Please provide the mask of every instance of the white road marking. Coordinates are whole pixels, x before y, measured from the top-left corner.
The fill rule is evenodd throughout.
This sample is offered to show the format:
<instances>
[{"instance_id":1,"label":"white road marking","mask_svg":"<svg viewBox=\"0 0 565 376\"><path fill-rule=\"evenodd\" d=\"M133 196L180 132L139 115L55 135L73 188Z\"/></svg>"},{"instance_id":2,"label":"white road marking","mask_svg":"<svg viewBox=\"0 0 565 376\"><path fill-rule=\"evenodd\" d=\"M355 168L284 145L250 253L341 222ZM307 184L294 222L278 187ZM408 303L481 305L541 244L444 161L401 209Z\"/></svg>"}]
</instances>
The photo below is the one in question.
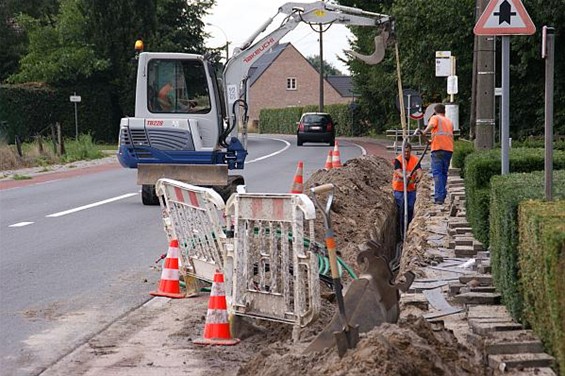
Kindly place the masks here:
<instances>
[{"instance_id":1,"label":"white road marking","mask_svg":"<svg viewBox=\"0 0 565 376\"><path fill-rule=\"evenodd\" d=\"M274 156L283 152L289 148L291 144L287 141L282 139L272 138L268 137L268 140L269 139L282 142L287 145L285 147L273 153L251 160L246 160L245 163L252 163L266 159ZM267 137L261 137L263 138L267 138Z\"/></svg>"},{"instance_id":2,"label":"white road marking","mask_svg":"<svg viewBox=\"0 0 565 376\"><path fill-rule=\"evenodd\" d=\"M20 223L16 223L8 226L9 227L22 227L35 223L33 222L18 222Z\"/></svg>"},{"instance_id":3,"label":"white road marking","mask_svg":"<svg viewBox=\"0 0 565 376\"><path fill-rule=\"evenodd\" d=\"M45 217L58 217L77 212L83 210L102 205L108 203L131 197L136 195L139 193L129 193L123 195L104 200L72 209L48 215Z\"/></svg>"},{"instance_id":4,"label":"white road marking","mask_svg":"<svg viewBox=\"0 0 565 376\"><path fill-rule=\"evenodd\" d=\"M366 155L367 154L366 150L363 146L359 145L352 141L351 143L356 146L360 148L362 152L362 155Z\"/></svg>"}]
</instances>

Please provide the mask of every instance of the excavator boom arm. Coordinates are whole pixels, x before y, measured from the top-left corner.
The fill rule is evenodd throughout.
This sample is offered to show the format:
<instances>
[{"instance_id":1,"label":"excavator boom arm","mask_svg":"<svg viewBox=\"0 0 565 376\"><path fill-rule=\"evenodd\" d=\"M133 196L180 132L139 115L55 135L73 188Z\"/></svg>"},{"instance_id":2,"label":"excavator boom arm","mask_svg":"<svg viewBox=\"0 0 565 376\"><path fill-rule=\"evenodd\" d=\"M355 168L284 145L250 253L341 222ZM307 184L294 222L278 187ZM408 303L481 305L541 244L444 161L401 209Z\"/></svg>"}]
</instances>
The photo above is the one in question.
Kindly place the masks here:
<instances>
[{"instance_id":1,"label":"excavator boom arm","mask_svg":"<svg viewBox=\"0 0 565 376\"><path fill-rule=\"evenodd\" d=\"M239 101L247 103L248 73L253 63L274 46L287 34L303 22L310 24L335 24L365 26L378 26L390 21L390 17L386 15L364 11L360 9L333 4L329 4L322 1L311 3L290 2L281 6L275 16L270 18L254 33L243 44L240 48L235 49L233 56L229 59L224 70L223 79L225 98L226 113L228 117L228 127L231 136L237 135L236 125L237 120L236 114L238 110L234 104ZM286 14L287 16L279 27L257 41L255 40L273 21L278 14ZM245 141L246 134L242 137Z\"/></svg>"}]
</instances>

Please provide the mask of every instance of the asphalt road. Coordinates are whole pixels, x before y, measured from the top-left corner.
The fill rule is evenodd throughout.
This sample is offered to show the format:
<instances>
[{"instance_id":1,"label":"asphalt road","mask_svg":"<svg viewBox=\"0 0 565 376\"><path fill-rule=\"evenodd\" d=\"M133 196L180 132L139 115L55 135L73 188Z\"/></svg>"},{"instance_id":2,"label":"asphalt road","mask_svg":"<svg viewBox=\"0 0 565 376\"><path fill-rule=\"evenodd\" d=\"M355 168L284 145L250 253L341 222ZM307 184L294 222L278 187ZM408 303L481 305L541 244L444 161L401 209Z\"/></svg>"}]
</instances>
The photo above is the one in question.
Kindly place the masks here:
<instances>
[{"instance_id":1,"label":"asphalt road","mask_svg":"<svg viewBox=\"0 0 565 376\"><path fill-rule=\"evenodd\" d=\"M114 166L104 171L67 177L0 191L0 334L0 370L2 375L36 375L119 318L147 301L160 278L160 272L154 268L156 259L167 250L167 240L162 226L159 207L142 206L134 170L127 170ZM307 144L297 147L293 136L251 136L248 143L249 154L243 175L249 192L289 192L298 161L304 161L304 181L313 172L323 167L330 147L324 144ZM342 163L361 154L364 149L344 140L340 145Z\"/></svg>"}]
</instances>

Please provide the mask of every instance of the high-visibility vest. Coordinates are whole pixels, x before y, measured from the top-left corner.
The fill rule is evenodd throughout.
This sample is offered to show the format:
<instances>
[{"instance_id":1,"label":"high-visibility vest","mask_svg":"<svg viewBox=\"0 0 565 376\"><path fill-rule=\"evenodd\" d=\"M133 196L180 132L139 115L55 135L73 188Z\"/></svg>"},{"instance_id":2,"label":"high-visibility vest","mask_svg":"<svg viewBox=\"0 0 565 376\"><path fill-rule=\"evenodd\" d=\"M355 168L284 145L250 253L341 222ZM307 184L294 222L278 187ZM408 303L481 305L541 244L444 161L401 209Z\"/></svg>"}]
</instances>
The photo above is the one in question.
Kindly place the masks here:
<instances>
[{"instance_id":1,"label":"high-visibility vest","mask_svg":"<svg viewBox=\"0 0 565 376\"><path fill-rule=\"evenodd\" d=\"M454 143L453 142L453 125L450 119L444 116L439 115L435 115L430 119L430 123L435 121L437 126L433 127L431 131L431 151L441 150L453 152Z\"/></svg>"},{"instance_id":2,"label":"high-visibility vest","mask_svg":"<svg viewBox=\"0 0 565 376\"><path fill-rule=\"evenodd\" d=\"M394 191L404 191L404 180L402 176L398 176L395 172L394 174L393 172L392 187ZM411 174L413 170L414 170L418 163L418 159L415 155L411 155L406 166L406 173L407 179ZM413 191L417 188L414 182L407 181L407 191ZM395 159L400 162L401 166L405 160L401 154Z\"/></svg>"},{"instance_id":3,"label":"high-visibility vest","mask_svg":"<svg viewBox=\"0 0 565 376\"><path fill-rule=\"evenodd\" d=\"M172 105L171 100L169 96L169 93L173 90L173 86L169 83L167 83L159 90L158 97L158 101L160 106L164 111L168 111L172 109Z\"/></svg>"}]
</instances>

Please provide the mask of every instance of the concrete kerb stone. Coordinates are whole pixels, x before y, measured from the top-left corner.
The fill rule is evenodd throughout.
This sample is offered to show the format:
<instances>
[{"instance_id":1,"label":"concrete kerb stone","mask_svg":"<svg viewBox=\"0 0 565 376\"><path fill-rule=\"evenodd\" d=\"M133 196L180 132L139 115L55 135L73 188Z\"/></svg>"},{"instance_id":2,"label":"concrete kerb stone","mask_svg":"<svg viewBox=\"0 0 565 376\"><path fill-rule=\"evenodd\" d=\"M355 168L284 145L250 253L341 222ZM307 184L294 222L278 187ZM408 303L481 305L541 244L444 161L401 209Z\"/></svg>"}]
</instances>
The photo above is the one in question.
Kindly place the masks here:
<instances>
[{"instance_id":1,"label":"concrete kerb stone","mask_svg":"<svg viewBox=\"0 0 565 376\"><path fill-rule=\"evenodd\" d=\"M531 367L551 367L555 360L552 356L544 353L523 353L519 354L510 354L488 355L488 365L492 368L504 372L513 369L521 369Z\"/></svg>"},{"instance_id":2,"label":"concrete kerb stone","mask_svg":"<svg viewBox=\"0 0 565 376\"><path fill-rule=\"evenodd\" d=\"M492 305L480 305L476 306L468 307L467 314L467 320L492 318L493 319L505 319L508 321L512 320L511 316L507 310L505 306L499 305L494 306Z\"/></svg>"},{"instance_id":3,"label":"concrete kerb stone","mask_svg":"<svg viewBox=\"0 0 565 376\"><path fill-rule=\"evenodd\" d=\"M492 322L486 322L483 320L469 320L469 324L471 329L473 333L485 336L494 332L507 331L519 330L524 329L522 325L512 321Z\"/></svg>"},{"instance_id":4,"label":"concrete kerb stone","mask_svg":"<svg viewBox=\"0 0 565 376\"><path fill-rule=\"evenodd\" d=\"M464 284L468 283L472 280L476 280L482 286L491 286L492 284L492 276L487 274L474 274L470 275L459 276L459 281Z\"/></svg>"},{"instance_id":5,"label":"concrete kerb stone","mask_svg":"<svg viewBox=\"0 0 565 376\"><path fill-rule=\"evenodd\" d=\"M458 303L468 305L482 305L487 304L496 305L501 303L501 294L494 292L466 292L460 294L455 297L455 299Z\"/></svg>"}]
</instances>

